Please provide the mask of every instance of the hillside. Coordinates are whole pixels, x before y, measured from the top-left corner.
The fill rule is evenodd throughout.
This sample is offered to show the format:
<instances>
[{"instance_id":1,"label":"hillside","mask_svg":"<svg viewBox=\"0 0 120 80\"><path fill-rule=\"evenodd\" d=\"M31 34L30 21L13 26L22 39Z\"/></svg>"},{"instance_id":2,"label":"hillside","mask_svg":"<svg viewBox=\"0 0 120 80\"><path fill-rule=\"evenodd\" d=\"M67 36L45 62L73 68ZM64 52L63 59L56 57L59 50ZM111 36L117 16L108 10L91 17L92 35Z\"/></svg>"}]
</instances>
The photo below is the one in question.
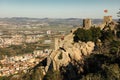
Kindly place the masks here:
<instances>
[{"instance_id":1,"label":"hillside","mask_svg":"<svg viewBox=\"0 0 120 80\"><path fill-rule=\"evenodd\" d=\"M72 30L70 34L67 35L62 38L56 38L55 41L55 50L45 59L33 68L31 69L26 73L10 76L11 79L9 80L119 80L120 78L120 24L116 24L115 22L110 19L105 19L103 23L104 25L102 29L101 26L92 26L88 29L84 28L79 28ZM8 80L7 78L3 80ZM110 18L112 17L108 17L106 18Z\"/></svg>"}]
</instances>

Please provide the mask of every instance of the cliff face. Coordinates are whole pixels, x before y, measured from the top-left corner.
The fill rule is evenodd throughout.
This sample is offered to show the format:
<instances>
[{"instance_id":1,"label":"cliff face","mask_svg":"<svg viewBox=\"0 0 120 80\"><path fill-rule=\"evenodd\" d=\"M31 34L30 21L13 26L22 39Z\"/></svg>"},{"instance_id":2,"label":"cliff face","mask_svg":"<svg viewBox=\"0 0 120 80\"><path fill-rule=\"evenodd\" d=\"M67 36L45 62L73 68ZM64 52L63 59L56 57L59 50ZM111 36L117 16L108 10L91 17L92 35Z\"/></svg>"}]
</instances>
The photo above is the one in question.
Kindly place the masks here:
<instances>
[{"instance_id":1,"label":"cliff face","mask_svg":"<svg viewBox=\"0 0 120 80\"><path fill-rule=\"evenodd\" d=\"M84 56L91 54L93 50L95 45L94 42L88 41L90 42L84 43L86 42L76 42L76 44L73 40L73 36L74 37L73 33L68 34L67 36L65 36L63 40L59 39L57 39L58 41L58 43L56 47L59 49L57 49L50 54L50 57L51 61L49 60L48 62L50 63L52 60L53 64L53 69L56 70L60 70L58 69L62 66L65 66L69 64L69 62L73 61L71 60L79 61L83 59L83 55ZM47 65L47 68L49 65L51 64Z\"/></svg>"}]
</instances>

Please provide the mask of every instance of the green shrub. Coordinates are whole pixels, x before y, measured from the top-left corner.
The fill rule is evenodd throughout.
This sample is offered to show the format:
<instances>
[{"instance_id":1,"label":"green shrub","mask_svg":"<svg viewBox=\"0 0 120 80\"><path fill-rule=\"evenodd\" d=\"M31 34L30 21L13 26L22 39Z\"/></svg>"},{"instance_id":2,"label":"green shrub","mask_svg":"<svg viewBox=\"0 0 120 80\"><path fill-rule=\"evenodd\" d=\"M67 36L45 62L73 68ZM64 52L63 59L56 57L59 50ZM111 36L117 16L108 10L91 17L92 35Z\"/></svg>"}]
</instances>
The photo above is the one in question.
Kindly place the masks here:
<instances>
[{"instance_id":1,"label":"green shrub","mask_svg":"<svg viewBox=\"0 0 120 80\"><path fill-rule=\"evenodd\" d=\"M90 41L94 41L94 42L101 37L101 32L100 28L91 27L89 30L86 30L82 28L78 28L74 33L75 34L74 39L75 42L81 41L85 42Z\"/></svg>"},{"instance_id":2,"label":"green shrub","mask_svg":"<svg viewBox=\"0 0 120 80\"><path fill-rule=\"evenodd\" d=\"M62 79L61 75L59 71L49 71L45 76L43 80L62 80Z\"/></svg>"}]
</instances>

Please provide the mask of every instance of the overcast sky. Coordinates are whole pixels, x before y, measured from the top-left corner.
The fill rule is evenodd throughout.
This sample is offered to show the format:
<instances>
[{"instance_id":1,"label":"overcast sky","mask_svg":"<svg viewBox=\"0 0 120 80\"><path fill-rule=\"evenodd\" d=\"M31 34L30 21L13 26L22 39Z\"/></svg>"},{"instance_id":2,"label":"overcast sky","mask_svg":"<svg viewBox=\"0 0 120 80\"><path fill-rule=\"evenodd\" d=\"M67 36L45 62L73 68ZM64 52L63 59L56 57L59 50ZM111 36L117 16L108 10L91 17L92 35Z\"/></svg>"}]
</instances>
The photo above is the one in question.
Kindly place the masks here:
<instances>
[{"instance_id":1,"label":"overcast sky","mask_svg":"<svg viewBox=\"0 0 120 80\"><path fill-rule=\"evenodd\" d=\"M0 0L0 17L25 17L42 18L103 18L103 16L108 15L110 15L114 17L112 18L117 18L117 14L115 14L119 11L120 7L120 0ZM108 10L108 13L104 13L105 8L106 9Z\"/></svg>"}]
</instances>

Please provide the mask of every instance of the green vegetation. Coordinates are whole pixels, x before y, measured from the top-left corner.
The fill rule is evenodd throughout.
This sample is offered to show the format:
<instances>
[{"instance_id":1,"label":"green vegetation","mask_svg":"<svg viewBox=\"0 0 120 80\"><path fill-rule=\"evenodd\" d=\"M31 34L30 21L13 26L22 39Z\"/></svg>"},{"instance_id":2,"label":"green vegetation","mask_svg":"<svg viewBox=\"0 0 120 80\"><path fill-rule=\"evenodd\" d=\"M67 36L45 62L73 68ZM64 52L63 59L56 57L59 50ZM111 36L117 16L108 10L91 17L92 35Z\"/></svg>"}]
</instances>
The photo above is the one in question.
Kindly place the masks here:
<instances>
[{"instance_id":1,"label":"green vegetation","mask_svg":"<svg viewBox=\"0 0 120 80\"><path fill-rule=\"evenodd\" d=\"M0 48L0 56L1 54L0 59L2 59L5 55L9 56L13 56L26 54L33 53L34 50L36 50L36 48L40 50L42 50L46 48L50 48L50 45L48 44L43 45L36 43L25 43L27 44L16 45L12 45L8 47L2 48Z\"/></svg>"},{"instance_id":2,"label":"green vegetation","mask_svg":"<svg viewBox=\"0 0 120 80\"><path fill-rule=\"evenodd\" d=\"M31 43L31 44L17 45L12 45L8 47L4 48L0 48L0 55L3 55L1 56L0 57L0 59L2 59L4 55L11 56L20 55L28 53L32 53L35 49L36 48L36 44L35 43Z\"/></svg>"},{"instance_id":3,"label":"green vegetation","mask_svg":"<svg viewBox=\"0 0 120 80\"><path fill-rule=\"evenodd\" d=\"M120 41L112 41L110 44L110 53L113 54L119 55L120 51Z\"/></svg>"},{"instance_id":4,"label":"green vegetation","mask_svg":"<svg viewBox=\"0 0 120 80\"><path fill-rule=\"evenodd\" d=\"M118 20L117 31L117 37L120 38L120 19ZM118 13L118 17L120 17L120 10Z\"/></svg>"},{"instance_id":5,"label":"green vegetation","mask_svg":"<svg viewBox=\"0 0 120 80\"><path fill-rule=\"evenodd\" d=\"M63 80L61 75L59 71L48 71L48 72L43 79L44 80Z\"/></svg>"},{"instance_id":6,"label":"green vegetation","mask_svg":"<svg viewBox=\"0 0 120 80\"><path fill-rule=\"evenodd\" d=\"M120 58L119 60L120 56L115 55L111 54L113 55L109 54L93 54L89 56L85 59L86 64L85 62L84 67L84 72L83 74L85 75L82 75L82 80L92 79L93 80L119 80L120 78L119 79L120 75L120 62L119 64Z\"/></svg>"},{"instance_id":7,"label":"green vegetation","mask_svg":"<svg viewBox=\"0 0 120 80\"><path fill-rule=\"evenodd\" d=\"M100 28L97 28L93 27L88 30L86 30L82 28L78 28L74 33L75 34L74 39L75 42L82 41L86 42L89 41L95 41L101 37L101 33Z\"/></svg>"},{"instance_id":8,"label":"green vegetation","mask_svg":"<svg viewBox=\"0 0 120 80\"><path fill-rule=\"evenodd\" d=\"M61 52L58 57L58 58L60 61L63 57L62 52Z\"/></svg>"},{"instance_id":9,"label":"green vegetation","mask_svg":"<svg viewBox=\"0 0 120 80\"><path fill-rule=\"evenodd\" d=\"M21 79L24 80L39 80L43 78L43 76L42 69L40 68L35 68L37 69L32 69L34 70L30 72L24 75L24 73L21 77Z\"/></svg>"},{"instance_id":10,"label":"green vegetation","mask_svg":"<svg viewBox=\"0 0 120 80\"><path fill-rule=\"evenodd\" d=\"M9 77L5 76L1 77L0 76L0 80L10 80Z\"/></svg>"},{"instance_id":11,"label":"green vegetation","mask_svg":"<svg viewBox=\"0 0 120 80\"><path fill-rule=\"evenodd\" d=\"M102 36L101 37L100 39L103 41L110 41L114 40L115 36L114 37L114 32L112 30L109 30L105 31L101 31Z\"/></svg>"},{"instance_id":12,"label":"green vegetation","mask_svg":"<svg viewBox=\"0 0 120 80\"><path fill-rule=\"evenodd\" d=\"M117 31L117 37L120 38L120 31Z\"/></svg>"}]
</instances>

